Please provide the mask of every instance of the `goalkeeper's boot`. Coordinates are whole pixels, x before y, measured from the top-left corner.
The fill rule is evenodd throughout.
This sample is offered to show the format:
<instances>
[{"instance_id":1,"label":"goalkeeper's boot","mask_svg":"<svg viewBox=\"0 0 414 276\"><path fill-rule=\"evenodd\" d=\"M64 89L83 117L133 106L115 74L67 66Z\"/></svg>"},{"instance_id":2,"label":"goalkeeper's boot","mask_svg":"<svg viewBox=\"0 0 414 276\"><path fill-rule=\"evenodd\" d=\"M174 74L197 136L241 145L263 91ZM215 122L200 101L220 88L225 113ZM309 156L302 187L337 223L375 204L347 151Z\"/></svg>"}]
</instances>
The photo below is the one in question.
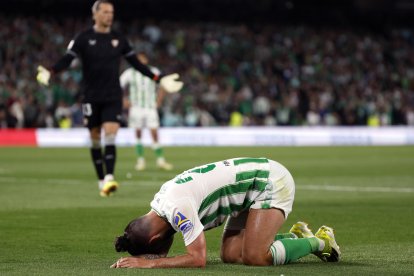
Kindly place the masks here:
<instances>
[{"instance_id":1,"label":"goalkeeper's boot","mask_svg":"<svg viewBox=\"0 0 414 276\"><path fill-rule=\"evenodd\" d=\"M140 157L137 161L136 165L135 166L135 170L140 171L141 171L145 170L146 166L146 164L145 159L141 158Z\"/></svg>"},{"instance_id":2,"label":"goalkeeper's boot","mask_svg":"<svg viewBox=\"0 0 414 276\"><path fill-rule=\"evenodd\" d=\"M159 169L163 169L164 170L169 171L173 169L173 165L169 163L162 159L158 160L157 159L157 164L156 164Z\"/></svg>"},{"instance_id":3,"label":"goalkeeper's boot","mask_svg":"<svg viewBox=\"0 0 414 276\"><path fill-rule=\"evenodd\" d=\"M300 221L293 225L289 231L290 233L294 234L299 238L309 238L314 237L314 235L310 229L308 228L308 224L304 222Z\"/></svg>"},{"instance_id":4,"label":"goalkeeper's boot","mask_svg":"<svg viewBox=\"0 0 414 276\"><path fill-rule=\"evenodd\" d=\"M112 175L106 175L105 178L103 186L100 191L100 195L103 197L107 197L113 195L114 192L119 188L119 184L114 180Z\"/></svg>"},{"instance_id":5,"label":"goalkeeper's boot","mask_svg":"<svg viewBox=\"0 0 414 276\"><path fill-rule=\"evenodd\" d=\"M319 257L322 260L326 262L338 262L340 259L341 254L340 249L340 248L336 242L333 228L326 226L321 226L315 234L315 237L319 238L325 242L325 246L323 250L320 252L314 254Z\"/></svg>"}]
</instances>

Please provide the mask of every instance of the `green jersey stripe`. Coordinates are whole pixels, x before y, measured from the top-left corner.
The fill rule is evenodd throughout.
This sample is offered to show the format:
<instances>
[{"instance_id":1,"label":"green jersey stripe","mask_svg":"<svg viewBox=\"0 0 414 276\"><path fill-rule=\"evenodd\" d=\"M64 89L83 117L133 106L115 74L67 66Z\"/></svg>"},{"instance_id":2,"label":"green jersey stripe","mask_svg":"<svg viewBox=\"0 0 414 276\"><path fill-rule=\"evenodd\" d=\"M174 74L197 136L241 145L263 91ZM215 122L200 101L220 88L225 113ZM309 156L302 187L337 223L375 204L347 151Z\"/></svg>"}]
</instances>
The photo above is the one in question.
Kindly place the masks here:
<instances>
[{"instance_id":1,"label":"green jersey stripe","mask_svg":"<svg viewBox=\"0 0 414 276\"><path fill-rule=\"evenodd\" d=\"M209 215L204 217L200 220L203 225L205 225L213 221L218 217L222 215L226 216L231 214L232 212L236 211L238 212L248 208L254 201L250 201L247 197L242 204L231 204L228 206L219 206L215 212L210 214Z\"/></svg>"},{"instance_id":2,"label":"green jersey stripe","mask_svg":"<svg viewBox=\"0 0 414 276\"><path fill-rule=\"evenodd\" d=\"M236 174L236 182L242 181L254 178L268 178L269 176L269 171L267 170L253 170L251 171L247 171L241 172Z\"/></svg>"},{"instance_id":3,"label":"green jersey stripe","mask_svg":"<svg viewBox=\"0 0 414 276\"><path fill-rule=\"evenodd\" d=\"M264 158L242 158L240 159L236 159L233 161L236 166L240 164L249 163L268 163L268 159Z\"/></svg>"},{"instance_id":4,"label":"green jersey stripe","mask_svg":"<svg viewBox=\"0 0 414 276\"><path fill-rule=\"evenodd\" d=\"M143 91L143 87L145 90L144 86L145 88L145 81L144 77L140 74L139 75L139 82L140 86L138 90L137 91L140 95L140 101L141 107L143 107L144 108L146 103L145 102L145 91Z\"/></svg>"},{"instance_id":5,"label":"green jersey stripe","mask_svg":"<svg viewBox=\"0 0 414 276\"><path fill-rule=\"evenodd\" d=\"M245 182L228 185L221 188L215 191L205 198L202 202L198 211L199 214L216 201L222 197L226 197L230 195L245 193L250 190L264 191L268 181L263 181L256 179L251 179Z\"/></svg>"},{"instance_id":6,"label":"green jersey stripe","mask_svg":"<svg viewBox=\"0 0 414 276\"><path fill-rule=\"evenodd\" d=\"M131 75L129 81L130 87L129 91L131 104L143 108L147 108L152 109L156 108L157 87L155 82L138 72L134 71Z\"/></svg>"},{"instance_id":7,"label":"green jersey stripe","mask_svg":"<svg viewBox=\"0 0 414 276\"><path fill-rule=\"evenodd\" d=\"M132 78L130 90L130 99L133 104L135 104L140 101L138 101L138 93L135 91L139 91L138 90L137 78L133 77Z\"/></svg>"},{"instance_id":8,"label":"green jersey stripe","mask_svg":"<svg viewBox=\"0 0 414 276\"><path fill-rule=\"evenodd\" d=\"M255 190L260 191L264 191L267 185L269 184L267 180L263 180L255 179L254 182L253 186L252 184L252 189Z\"/></svg>"}]
</instances>

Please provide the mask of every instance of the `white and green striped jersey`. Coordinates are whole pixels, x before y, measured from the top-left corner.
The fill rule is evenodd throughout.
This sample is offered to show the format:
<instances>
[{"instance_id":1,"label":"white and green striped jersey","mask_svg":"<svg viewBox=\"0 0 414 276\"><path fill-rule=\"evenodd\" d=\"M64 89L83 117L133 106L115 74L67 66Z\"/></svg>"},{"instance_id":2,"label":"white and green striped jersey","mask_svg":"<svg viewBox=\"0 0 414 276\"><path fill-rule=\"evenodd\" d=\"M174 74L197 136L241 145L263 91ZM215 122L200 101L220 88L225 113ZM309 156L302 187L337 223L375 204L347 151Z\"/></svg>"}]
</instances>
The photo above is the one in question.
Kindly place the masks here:
<instances>
[{"instance_id":1,"label":"white and green striped jersey","mask_svg":"<svg viewBox=\"0 0 414 276\"><path fill-rule=\"evenodd\" d=\"M183 235L186 246L194 241L202 231L219 226L224 222L227 216L237 216L240 212L249 208L254 202L257 197L263 193L268 185L269 171L269 160L265 158L234 158L198 167L185 171L163 185L151 203L151 208L159 215L167 220L176 231L180 231Z\"/></svg>"},{"instance_id":2,"label":"white and green striped jersey","mask_svg":"<svg viewBox=\"0 0 414 276\"><path fill-rule=\"evenodd\" d=\"M121 88L125 89L128 85L129 89L129 98L131 105L147 109L156 109L157 90L157 86L156 82L149 78L145 76L138 71L133 68L129 68L122 73L120 79ZM154 74L159 75L160 71L154 67L149 67Z\"/></svg>"}]
</instances>

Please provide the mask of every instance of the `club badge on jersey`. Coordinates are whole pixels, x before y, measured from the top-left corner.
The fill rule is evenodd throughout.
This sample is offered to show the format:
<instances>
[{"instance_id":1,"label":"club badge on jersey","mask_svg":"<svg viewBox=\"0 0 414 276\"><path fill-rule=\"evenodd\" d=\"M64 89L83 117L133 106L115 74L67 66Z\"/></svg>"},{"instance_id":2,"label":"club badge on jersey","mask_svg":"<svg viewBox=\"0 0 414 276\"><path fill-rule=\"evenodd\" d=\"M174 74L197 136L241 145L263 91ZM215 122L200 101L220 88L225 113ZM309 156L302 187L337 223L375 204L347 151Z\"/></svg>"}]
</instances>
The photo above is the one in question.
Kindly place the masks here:
<instances>
[{"instance_id":1,"label":"club badge on jersey","mask_svg":"<svg viewBox=\"0 0 414 276\"><path fill-rule=\"evenodd\" d=\"M179 228L182 233L183 234L187 233L189 230L193 228L193 225L190 220L185 217L182 213L178 212L177 213L175 216L174 221L175 225Z\"/></svg>"},{"instance_id":2,"label":"club badge on jersey","mask_svg":"<svg viewBox=\"0 0 414 276\"><path fill-rule=\"evenodd\" d=\"M119 42L119 40L117 39L112 39L111 42L112 46L115 48L118 46Z\"/></svg>"}]
</instances>

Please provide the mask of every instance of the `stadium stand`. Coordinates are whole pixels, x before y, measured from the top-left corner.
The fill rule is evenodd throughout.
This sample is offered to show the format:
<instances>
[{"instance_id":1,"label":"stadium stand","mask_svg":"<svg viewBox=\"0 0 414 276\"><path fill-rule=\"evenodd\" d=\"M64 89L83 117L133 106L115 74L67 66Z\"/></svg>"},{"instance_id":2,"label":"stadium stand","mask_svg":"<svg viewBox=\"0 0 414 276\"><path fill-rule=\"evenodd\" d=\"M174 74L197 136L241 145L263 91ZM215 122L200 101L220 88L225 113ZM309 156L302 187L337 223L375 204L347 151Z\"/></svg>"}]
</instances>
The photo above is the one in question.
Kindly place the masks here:
<instances>
[{"instance_id":1,"label":"stadium stand","mask_svg":"<svg viewBox=\"0 0 414 276\"><path fill-rule=\"evenodd\" d=\"M116 23L115 27L127 34L136 49L148 52L154 65L168 72L180 72L186 85L182 92L168 97L160 111L162 126L238 126L315 125L342 126L367 125L371 126L414 125L414 34L411 28L398 26L376 29L324 24L281 24L273 22L247 23L219 21L189 22L174 20L135 19ZM39 63L49 65L60 56L75 33L91 24L89 17L67 17L63 20L48 16L0 16L0 40L7 42L0 45L0 128L49 127L82 127L82 118L77 87L81 74L75 61L72 70L60 75L49 88L39 86L35 80L35 69Z\"/></svg>"}]
</instances>

